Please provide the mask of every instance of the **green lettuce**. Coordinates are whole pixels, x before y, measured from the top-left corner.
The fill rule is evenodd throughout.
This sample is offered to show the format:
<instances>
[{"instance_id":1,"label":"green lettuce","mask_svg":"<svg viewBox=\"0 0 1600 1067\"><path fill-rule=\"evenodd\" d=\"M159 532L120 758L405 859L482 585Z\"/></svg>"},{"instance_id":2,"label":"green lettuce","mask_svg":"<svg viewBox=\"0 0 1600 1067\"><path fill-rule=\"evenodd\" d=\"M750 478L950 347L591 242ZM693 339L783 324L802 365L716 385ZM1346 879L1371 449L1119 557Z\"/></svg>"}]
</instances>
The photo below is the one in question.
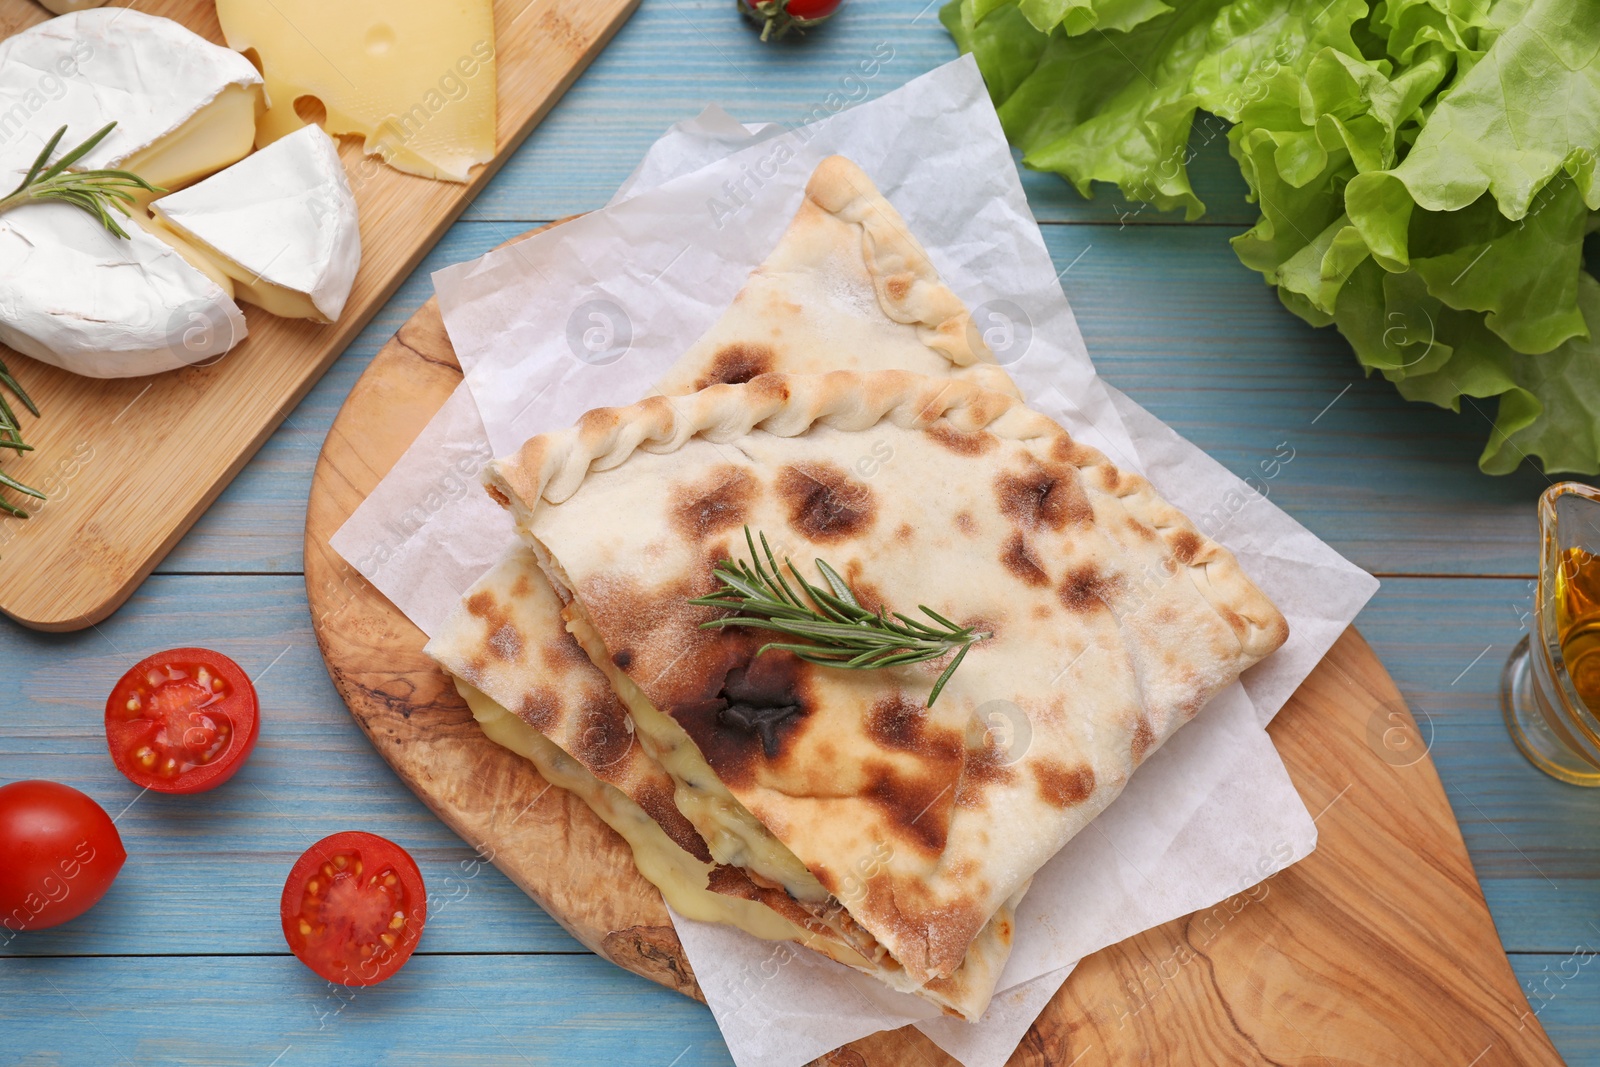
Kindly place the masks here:
<instances>
[{"instance_id":1,"label":"green lettuce","mask_svg":"<svg viewBox=\"0 0 1600 1067\"><path fill-rule=\"evenodd\" d=\"M1098 0L950 0L940 15L960 47L978 61L1006 132L1028 166L1059 173L1087 197L1096 181L1115 184L1127 199L1198 218L1205 209L1187 179L1194 122L1229 122L1228 141L1261 217L1232 243L1242 262L1275 286L1284 305L1313 325L1338 328L1367 372L1383 374L1405 397L1454 409L1494 405L1493 430L1479 462L1483 470L1501 474L1532 458L1549 471L1600 473L1600 351L1589 324L1600 323L1600 287L1583 269L1583 241L1600 217L1595 161L1600 145L1600 25L1591 0L1274 0L1181 0L1127 5Z\"/></svg>"}]
</instances>

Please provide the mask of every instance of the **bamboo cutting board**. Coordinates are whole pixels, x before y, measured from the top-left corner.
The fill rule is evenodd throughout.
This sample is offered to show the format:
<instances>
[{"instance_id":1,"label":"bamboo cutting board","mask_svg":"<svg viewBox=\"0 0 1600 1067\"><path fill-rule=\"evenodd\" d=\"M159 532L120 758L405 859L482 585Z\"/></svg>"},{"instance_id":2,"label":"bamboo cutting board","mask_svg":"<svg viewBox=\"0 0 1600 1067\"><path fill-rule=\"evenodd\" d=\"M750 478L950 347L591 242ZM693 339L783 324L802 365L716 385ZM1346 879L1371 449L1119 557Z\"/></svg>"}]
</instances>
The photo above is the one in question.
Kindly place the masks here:
<instances>
[{"instance_id":1,"label":"bamboo cutting board","mask_svg":"<svg viewBox=\"0 0 1600 1067\"><path fill-rule=\"evenodd\" d=\"M0 611L35 629L62 631L87 627L113 612L163 558L377 311L637 6L639 0L495 0L497 62L497 154L465 184L430 181L374 164L364 165L358 139L342 138L340 150L358 202L363 253L361 269L341 320L330 326L279 318L246 306L249 337L234 350L209 364L138 379L96 380L77 377L0 347L0 356L40 405L40 419L23 416L25 437L36 451L5 463L6 473L49 494L47 503L27 502L34 516L27 521L0 518L0 551L6 577L0 584ZM211 41L223 42L212 0L138 0L120 5L172 18ZM33 0L0 0L0 37L51 17Z\"/></svg>"},{"instance_id":2,"label":"bamboo cutting board","mask_svg":"<svg viewBox=\"0 0 1600 1067\"><path fill-rule=\"evenodd\" d=\"M1268 728L1320 830L1317 852L1251 891L1103 950L1082 962L1025 1037L1011 1065L1276 1065L1537 1067L1562 1063L1534 1017L1506 959L1447 799L1403 700L1370 648L1352 627ZM700 993L657 891L637 873L627 846L578 799L545 783L527 761L487 740L443 673L422 652L425 636L329 547L329 538L383 477L462 378L435 303L430 300L382 350L354 388L328 435L312 480L305 544L305 571L314 627L333 682L379 753L428 806L594 953L692 998ZM950 1066L955 1062L910 1027L860 1040L817 1061L830 1067Z\"/></svg>"}]
</instances>

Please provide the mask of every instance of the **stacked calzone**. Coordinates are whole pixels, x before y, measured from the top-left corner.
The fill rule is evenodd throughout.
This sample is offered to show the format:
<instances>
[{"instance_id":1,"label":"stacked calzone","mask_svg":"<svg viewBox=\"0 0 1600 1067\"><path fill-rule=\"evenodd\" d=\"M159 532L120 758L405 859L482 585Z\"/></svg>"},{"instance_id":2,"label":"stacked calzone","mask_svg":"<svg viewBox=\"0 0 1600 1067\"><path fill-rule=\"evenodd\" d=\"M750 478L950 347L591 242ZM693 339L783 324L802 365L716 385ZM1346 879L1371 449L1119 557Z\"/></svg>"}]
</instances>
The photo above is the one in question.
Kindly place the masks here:
<instances>
[{"instance_id":1,"label":"stacked calzone","mask_svg":"<svg viewBox=\"0 0 1600 1067\"><path fill-rule=\"evenodd\" d=\"M1223 687L1286 639L1286 622L1227 554L1134 476L1024 405L897 214L854 165L835 157L818 167L795 222L722 319L639 405L590 412L573 428L536 437L486 471L490 493L513 513L520 543L467 596L428 650L456 677L486 732L586 799L631 845L640 868L680 913L803 944L970 1019L983 1013L1010 948L1013 910L1037 870L1119 793L1136 766ZM704 627L727 611L693 602L719 589L718 563L751 560L749 531L814 581L824 559L868 610L931 611L980 634L931 706L929 698L951 657L870 670L842 669L763 647L774 635L743 625Z\"/></svg>"}]
</instances>

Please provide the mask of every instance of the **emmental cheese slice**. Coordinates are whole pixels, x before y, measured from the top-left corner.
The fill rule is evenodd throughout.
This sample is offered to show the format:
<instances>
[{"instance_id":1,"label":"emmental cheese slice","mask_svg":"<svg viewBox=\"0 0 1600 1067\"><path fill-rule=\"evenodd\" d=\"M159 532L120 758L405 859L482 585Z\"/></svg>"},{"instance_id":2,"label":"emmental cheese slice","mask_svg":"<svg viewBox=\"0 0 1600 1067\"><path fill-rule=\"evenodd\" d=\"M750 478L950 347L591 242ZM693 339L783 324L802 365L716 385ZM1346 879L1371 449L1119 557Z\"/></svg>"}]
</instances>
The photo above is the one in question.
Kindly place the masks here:
<instances>
[{"instance_id":1,"label":"emmental cheese slice","mask_svg":"<svg viewBox=\"0 0 1600 1067\"><path fill-rule=\"evenodd\" d=\"M229 46L256 57L266 80L271 106L259 125L257 145L264 146L306 125L298 110L314 99L326 112L323 125L329 133L364 136L365 150L405 173L465 182L472 167L492 159L495 147L496 79L492 0L280 0L217 0L217 12Z\"/></svg>"},{"instance_id":2,"label":"emmental cheese slice","mask_svg":"<svg viewBox=\"0 0 1600 1067\"><path fill-rule=\"evenodd\" d=\"M150 206L158 221L207 254L231 281L236 297L280 316L330 323L340 316L359 267L361 247L356 204L334 141L317 126L307 126L186 190L160 199Z\"/></svg>"}]
</instances>

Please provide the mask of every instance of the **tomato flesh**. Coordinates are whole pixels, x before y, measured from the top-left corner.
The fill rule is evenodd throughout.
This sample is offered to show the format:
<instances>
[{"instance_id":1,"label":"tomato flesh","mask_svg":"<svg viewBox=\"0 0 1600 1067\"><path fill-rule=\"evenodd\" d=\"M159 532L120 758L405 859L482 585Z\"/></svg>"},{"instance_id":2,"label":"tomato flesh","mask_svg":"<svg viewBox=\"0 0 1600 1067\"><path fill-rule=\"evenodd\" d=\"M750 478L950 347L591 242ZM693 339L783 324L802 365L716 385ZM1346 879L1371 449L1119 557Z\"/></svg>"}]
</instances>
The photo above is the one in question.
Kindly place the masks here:
<instances>
[{"instance_id":1,"label":"tomato flesh","mask_svg":"<svg viewBox=\"0 0 1600 1067\"><path fill-rule=\"evenodd\" d=\"M246 674L230 659L207 649L174 649L146 658L122 676L107 701L105 718L108 746L117 768L135 784L161 792L188 794L211 789L230 778L246 761L259 735L259 708L256 693Z\"/></svg>"},{"instance_id":2,"label":"tomato flesh","mask_svg":"<svg viewBox=\"0 0 1600 1067\"><path fill-rule=\"evenodd\" d=\"M390 978L409 958L426 923L426 892L419 869L404 849L379 836L360 832L346 832L325 838L306 851L291 870L282 894L281 915L286 942L301 962L326 980L350 986L372 985Z\"/></svg>"},{"instance_id":3,"label":"tomato flesh","mask_svg":"<svg viewBox=\"0 0 1600 1067\"><path fill-rule=\"evenodd\" d=\"M29 779L0 787L0 903L0 926L13 931L37 930L57 926L81 915L105 896L127 857L117 829L103 808L84 793L60 783Z\"/></svg>"}]
</instances>

